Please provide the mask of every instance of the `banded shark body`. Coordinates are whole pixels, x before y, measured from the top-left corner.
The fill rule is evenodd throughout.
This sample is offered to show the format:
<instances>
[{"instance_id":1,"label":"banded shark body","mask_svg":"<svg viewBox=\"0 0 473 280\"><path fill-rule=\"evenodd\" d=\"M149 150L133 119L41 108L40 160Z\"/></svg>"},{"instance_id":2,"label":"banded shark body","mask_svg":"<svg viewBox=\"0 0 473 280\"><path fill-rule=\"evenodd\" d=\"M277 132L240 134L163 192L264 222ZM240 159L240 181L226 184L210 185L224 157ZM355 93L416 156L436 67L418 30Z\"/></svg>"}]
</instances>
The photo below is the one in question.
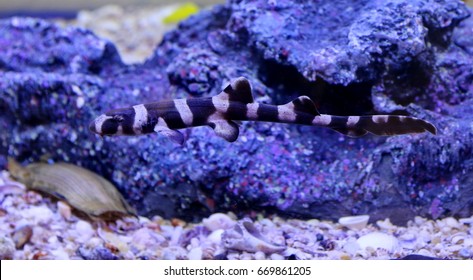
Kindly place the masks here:
<instances>
[{"instance_id":1,"label":"banded shark body","mask_svg":"<svg viewBox=\"0 0 473 280\"><path fill-rule=\"evenodd\" d=\"M306 96L301 96L284 105L271 105L254 102L250 84L246 78L240 77L232 82L218 95L208 98L178 99L153 103L141 104L130 107L117 109L109 111L92 121L89 127L92 132L101 135L139 135L153 133L162 133L179 144L183 144L185 139L182 133L178 129L201 126L210 126L217 135L230 142L234 142L238 138L239 132L237 121L257 121L296 124L328 127L341 133L353 137L359 137L369 133L382 136L429 132L436 135L436 128L431 123L414 117L395 115L343 116L320 114L312 100Z\"/></svg>"}]
</instances>

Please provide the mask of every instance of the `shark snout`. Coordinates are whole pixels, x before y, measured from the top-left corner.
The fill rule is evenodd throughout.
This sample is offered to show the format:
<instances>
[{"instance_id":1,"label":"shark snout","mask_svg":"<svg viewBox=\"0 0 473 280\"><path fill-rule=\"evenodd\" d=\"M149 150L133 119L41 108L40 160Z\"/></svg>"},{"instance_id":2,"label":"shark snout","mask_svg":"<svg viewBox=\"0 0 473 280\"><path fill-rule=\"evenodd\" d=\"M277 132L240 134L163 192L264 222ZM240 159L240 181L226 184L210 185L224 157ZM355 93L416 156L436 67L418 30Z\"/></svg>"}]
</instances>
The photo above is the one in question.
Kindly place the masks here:
<instances>
[{"instance_id":1,"label":"shark snout","mask_svg":"<svg viewBox=\"0 0 473 280\"><path fill-rule=\"evenodd\" d=\"M89 130L94 133L99 134L101 133L98 133L96 128L96 124L95 120L91 122L90 122L89 126Z\"/></svg>"},{"instance_id":2,"label":"shark snout","mask_svg":"<svg viewBox=\"0 0 473 280\"><path fill-rule=\"evenodd\" d=\"M114 122L112 117L105 115L107 114L102 114L91 122L89 125L89 130L94 133L101 135L107 134L107 127L112 126Z\"/></svg>"}]
</instances>

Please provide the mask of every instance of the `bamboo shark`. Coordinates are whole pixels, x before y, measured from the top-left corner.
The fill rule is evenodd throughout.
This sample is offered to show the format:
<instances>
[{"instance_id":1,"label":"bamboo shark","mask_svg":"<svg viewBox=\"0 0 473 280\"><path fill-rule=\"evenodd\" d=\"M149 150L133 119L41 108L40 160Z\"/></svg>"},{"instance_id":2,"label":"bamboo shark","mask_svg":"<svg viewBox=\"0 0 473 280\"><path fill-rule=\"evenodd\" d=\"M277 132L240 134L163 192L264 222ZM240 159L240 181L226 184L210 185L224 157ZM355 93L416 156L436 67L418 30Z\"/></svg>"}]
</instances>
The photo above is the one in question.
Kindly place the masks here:
<instances>
[{"instance_id":1,"label":"bamboo shark","mask_svg":"<svg viewBox=\"0 0 473 280\"><path fill-rule=\"evenodd\" d=\"M185 139L182 133L177 129L209 125L217 135L230 142L234 142L238 138L239 132L238 121L257 121L309 125L326 127L352 137L359 137L369 133L382 136L429 132L436 135L436 127L428 122L414 117L397 115L338 116L319 113L313 101L308 96L301 96L284 105L271 105L254 102L250 83L246 78L240 77L231 82L220 94L207 98L177 99L153 103L141 104L130 107L111 110L101 115L91 122L89 127L91 131L102 136L121 135L139 135L151 133L162 133L179 144L183 144Z\"/></svg>"}]
</instances>

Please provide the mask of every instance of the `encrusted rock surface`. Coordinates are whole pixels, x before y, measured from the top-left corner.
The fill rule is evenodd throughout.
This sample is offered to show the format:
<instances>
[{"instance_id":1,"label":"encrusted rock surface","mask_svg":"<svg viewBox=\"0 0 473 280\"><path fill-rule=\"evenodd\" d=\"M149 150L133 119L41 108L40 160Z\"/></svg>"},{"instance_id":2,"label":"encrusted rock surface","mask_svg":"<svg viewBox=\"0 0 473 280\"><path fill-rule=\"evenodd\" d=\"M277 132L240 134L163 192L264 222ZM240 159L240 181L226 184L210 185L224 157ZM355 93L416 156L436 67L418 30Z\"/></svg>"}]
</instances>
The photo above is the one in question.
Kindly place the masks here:
<instances>
[{"instance_id":1,"label":"encrusted rock surface","mask_svg":"<svg viewBox=\"0 0 473 280\"><path fill-rule=\"evenodd\" d=\"M472 96L473 89L473 19L469 18L470 10L460 1L403 0L380 1L320 1L316 4L308 4L304 1L235 1L202 12L181 23L177 29L166 34L152 57L143 64L127 65L122 62L114 46L86 30L70 27L62 29L50 22L28 18L13 18L0 21L0 130L0 164L4 164L7 154L25 162L37 161L41 156L85 166L110 179L138 210L141 215L185 218L190 220L218 211L264 210L290 216L336 219L342 216L369 213L373 219L389 218L395 223L403 223L417 215L436 218L451 215L470 216L473 208L473 126ZM439 130L439 135L410 135L387 138L368 137L352 139L321 128L262 123L245 123L237 143L227 143L214 135L209 127L187 130L188 140L181 148L160 135L137 137L99 138L87 131L87 125L95 116L108 109L150 101L180 97L216 95L230 79L242 75L251 80L256 98L259 102L283 103L299 95L308 95L316 101L321 112L335 114L407 113L431 121Z\"/></svg>"}]
</instances>

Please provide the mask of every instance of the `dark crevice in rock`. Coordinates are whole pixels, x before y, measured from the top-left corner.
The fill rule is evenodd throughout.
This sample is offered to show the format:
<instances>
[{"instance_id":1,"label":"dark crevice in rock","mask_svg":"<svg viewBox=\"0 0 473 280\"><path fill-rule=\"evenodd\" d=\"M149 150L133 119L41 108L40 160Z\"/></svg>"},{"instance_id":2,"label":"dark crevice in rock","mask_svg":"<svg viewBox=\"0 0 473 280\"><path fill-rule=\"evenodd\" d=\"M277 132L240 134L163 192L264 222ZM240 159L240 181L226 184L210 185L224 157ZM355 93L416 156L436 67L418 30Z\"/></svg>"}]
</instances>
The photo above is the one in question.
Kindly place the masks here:
<instances>
[{"instance_id":1,"label":"dark crevice in rock","mask_svg":"<svg viewBox=\"0 0 473 280\"><path fill-rule=\"evenodd\" d=\"M348 86L330 84L321 79L320 79L315 82L311 83L311 91L309 96L314 99L317 100L320 105L320 112L323 113L335 115L365 115L373 113L373 105L371 99L371 89L373 84L369 82L353 83L346 85Z\"/></svg>"},{"instance_id":2,"label":"dark crevice in rock","mask_svg":"<svg viewBox=\"0 0 473 280\"><path fill-rule=\"evenodd\" d=\"M396 103L403 106L409 105L410 103L414 103L428 109L432 109L435 105L428 91L428 87L431 81L434 70L433 63L426 64L425 62L430 60L419 59L415 59L410 63L406 64L397 69L393 69L382 79L390 83L386 85L386 94Z\"/></svg>"},{"instance_id":3,"label":"dark crevice in rock","mask_svg":"<svg viewBox=\"0 0 473 280\"><path fill-rule=\"evenodd\" d=\"M281 64L273 60L265 60L261 59L258 70L258 77L268 88L277 89L277 95L272 96L274 104L284 104L301 95L308 95L310 92L310 82L301 74L297 70L294 66Z\"/></svg>"},{"instance_id":4,"label":"dark crevice in rock","mask_svg":"<svg viewBox=\"0 0 473 280\"><path fill-rule=\"evenodd\" d=\"M269 88L277 89L276 94L273 98L275 104L283 104L290 101L298 96L307 95L315 102L317 107L321 113L340 115L361 115L373 113L373 105L371 101L371 89L373 85L371 82L352 83L346 86L330 84L320 77L314 82L308 81L294 66L284 65L280 64L273 60L265 60L260 63L259 75L264 83Z\"/></svg>"}]
</instances>

